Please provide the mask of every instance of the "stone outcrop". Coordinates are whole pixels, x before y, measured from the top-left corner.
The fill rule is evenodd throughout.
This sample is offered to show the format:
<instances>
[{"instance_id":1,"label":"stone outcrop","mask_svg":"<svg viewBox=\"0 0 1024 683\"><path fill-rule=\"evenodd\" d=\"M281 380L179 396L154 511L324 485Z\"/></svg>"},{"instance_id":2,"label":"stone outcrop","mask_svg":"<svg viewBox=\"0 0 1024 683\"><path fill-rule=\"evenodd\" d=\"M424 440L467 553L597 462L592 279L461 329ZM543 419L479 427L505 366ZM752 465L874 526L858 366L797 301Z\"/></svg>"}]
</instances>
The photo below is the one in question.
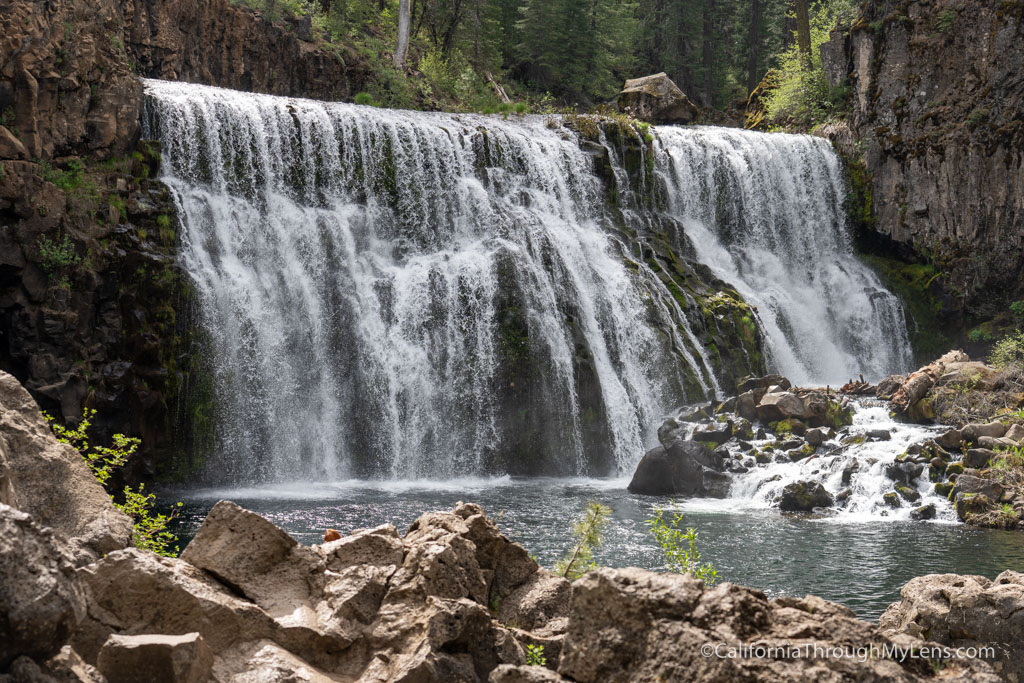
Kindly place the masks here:
<instances>
[{"instance_id":1,"label":"stone outcrop","mask_svg":"<svg viewBox=\"0 0 1024 683\"><path fill-rule=\"evenodd\" d=\"M627 80L622 91L618 95L617 103L619 110L648 122L658 124L686 124L695 122L700 115L700 111L664 72L653 75Z\"/></svg>"},{"instance_id":2,"label":"stone outcrop","mask_svg":"<svg viewBox=\"0 0 1024 683\"><path fill-rule=\"evenodd\" d=\"M900 601L891 605L879 620L879 628L888 635L905 634L953 648L990 646L995 649L994 669L1004 681L1024 681L1024 574L1007 569L993 580L978 576L948 574L930 575L914 578L902 588Z\"/></svg>"},{"instance_id":3,"label":"stone outcrop","mask_svg":"<svg viewBox=\"0 0 1024 683\"><path fill-rule=\"evenodd\" d=\"M54 530L58 542L69 550L80 564L125 547L131 538L132 521L114 507L107 492L99 485L80 454L70 446L57 441L30 395L12 376L0 371L0 502L17 508L31 515L36 522Z\"/></svg>"},{"instance_id":4,"label":"stone outcrop","mask_svg":"<svg viewBox=\"0 0 1024 683\"><path fill-rule=\"evenodd\" d=\"M629 492L651 495L703 496L708 490L705 481L710 472L717 472L722 470L721 458L700 442L694 441L677 441L668 447L658 446L645 453L638 466L628 487Z\"/></svg>"},{"instance_id":5,"label":"stone outcrop","mask_svg":"<svg viewBox=\"0 0 1024 683\"><path fill-rule=\"evenodd\" d=\"M1023 295L1024 235L1020 218L1024 210L1024 125L1019 114L1024 106L1024 80L1018 67L1024 57L1024 9L1017 3L888 0L863 4L863 15L848 33L834 32L832 44L822 50L833 85L847 77L852 88L854 135L863 147L875 220L871 229L886 251L901 250L907 257L935 263L950 307L981 316L994 316Z\"/></svg>"}]
</instances>

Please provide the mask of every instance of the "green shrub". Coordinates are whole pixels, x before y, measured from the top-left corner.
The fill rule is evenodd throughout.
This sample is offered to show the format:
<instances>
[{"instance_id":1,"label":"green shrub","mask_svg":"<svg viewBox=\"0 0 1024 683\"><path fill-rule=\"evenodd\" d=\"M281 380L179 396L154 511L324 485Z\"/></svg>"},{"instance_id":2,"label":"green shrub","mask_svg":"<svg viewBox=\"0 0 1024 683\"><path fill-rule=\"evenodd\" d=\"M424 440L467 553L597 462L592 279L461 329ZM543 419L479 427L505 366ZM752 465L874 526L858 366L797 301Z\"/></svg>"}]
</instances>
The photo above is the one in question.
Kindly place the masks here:
<instances>
[{"instance_id":1,"label":"green shrub","mask_svg":"<svg viewBox=\"0 0 1024 683\"><path fill-rule=\"evenodd\" d=\"M655 509L655 516L645 521L661 548L670 571L691 575L709 585L713 585L717 579L718 572L711 563L701 563L701 554L697 546L697 531L693 528L687 528L684 532L679 526L683 518L683 513L676 513L670 521L666 520L664 511L660 506Z\"/></svg>"},{"instance_id":2,"label":"green shrub","mask_svg":"<svg viewBox=\"0 0 1024 683\"><path fill-rule=\"evenodd\" d=\"M603 533L612 512L611 508L596 501L589 501L586 506L582 517L574 523L571 530L576 542L574 548L566 554L564 558L557 563L554 569L555 573L571 580L578 578L597 566L593 559L593 551L604 543Z\"/></svg>"},{"instance_id":3,"label":"green shrub","mask_svg":"<svg viewBox=\"0 0 1024 683\"><path fill-rule=\"evenodd\" d=\"M535 644L527 644L525 647L526 661L527 665L534 666L546 666L547 662L543 645Z\"/></svg>"},{"instance_id":4,"label":"green shrub","mask_svg":"<svg viewBox=\"0 0 1024 683\"><path fill-rule=\"evenodd\" d=\"M73 429L59 424L52 415L43 413L58 441L72 446L81 453L94 476L100 484L107 488L113 473L125 464L136 451L141 443L140 439L117 434L112 437L112 446L106 447L91 445L88 431L96 414L96 410L86 408L77 426ZM132 541L135 547L166 556L177 556L180 551L177 537L167 529L170 523L176 516L176 512L167 515L155 512L156 494L145 493L143 483L136 490L126 485L123 490L124 502L119 504L111 494L115 506L133 520Z\"/></svg>"},{"instance_id":5,"label":"green shrub","mask_svg":"<svg viewBox=\"0 0 1024 683\"><path fill-rule=\"evenodd\" d=\"M354 95L353 102L358 105L375 106L373 98L369 93L361 92Z\"/></svg>"},{"instance_id":6,"label":"green shrub","mask_svg":"<svg viewBox=\"0 0 1024 683\"><path fill-rule=\"evenodd\" d=\"M1020 322L1024 323L1024 300L1022 300L1011 303L1009 308L1013 316Z\"/></svg>"},{"instance_id":7,"label":"green shrub","mask_svg":"<svg viewBox=\"0 0 1024 683\"><path fill-rule=\"evenodd\" d=\"M39 265L51 278L64 268L76 266L81 262L81 258L78 254L69 236L65 233L62 240L52 240L44 235L40 236L37 241L37 246L39 254Z\"/></svg>"},{"instance_id":8,"label":"green shrub","mask_svg":"<svg viewBox=\"0 0 1024 683\"><path fill-rule=\"evenodd\" d=\"M935 28L938 32L943 33L947 32L954 24L956 19L956 14L954 10L950 9L945 9L938 17L935 22Z\"/></svg>"},{"instance_id":9,"label":"green shrub","mask_svg":"<svg viewBox=\"0 0 1024 683\"><path fill-rule=\"evenodd\" d=\"M992 366L1002 369L1015 365L1024 365L1024 331L1019 330L1008 335L997 341L990 356L989 361Z\"/></svg>"}]
</instances>

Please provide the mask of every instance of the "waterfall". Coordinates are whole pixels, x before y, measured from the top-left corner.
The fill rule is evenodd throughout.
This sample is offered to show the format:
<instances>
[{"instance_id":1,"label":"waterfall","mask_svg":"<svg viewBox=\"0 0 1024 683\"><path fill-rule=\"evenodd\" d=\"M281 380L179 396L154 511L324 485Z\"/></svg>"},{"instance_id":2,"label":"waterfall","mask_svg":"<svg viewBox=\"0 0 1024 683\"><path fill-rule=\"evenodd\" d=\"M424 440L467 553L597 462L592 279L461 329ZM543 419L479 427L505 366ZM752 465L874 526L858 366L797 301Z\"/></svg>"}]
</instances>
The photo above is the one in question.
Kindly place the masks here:
<instances>
[{"instance_id":1,"label":"waterfall","mask_svg":"<svg viewBox=\"0 0 1024 683\"><path fill-rule=\"evenodd\" d=\"M769 365L798 384L842 384L861 373L873 380L910 369L913 359L903 311L899 299L885 289L875 274L854 257L842 203L846 193L840 163L826 140L809 136L753 133L726 129L659 128L657 171L666 188L671 212L678 217L699 258L757 308L766 333Z\"/></svg>"},{"instance_id":2,"label":"waterfall","mask_svg":"<svg viewBox=\"0 0 1024 683\"><path fill-rule=\"evenodd\" d=\"M785 371L829 379L837 368L899 369L900 359L887 355L897 339L884 341L883 302L892 300L891 325L902 325L899 304L847 253L837 163L832 151L807 139L703 129L658 131L648 186L631 180L615 142L585 145L555 117L494 117L385 110L362 106L248 94L210 87L147 80L146 134L163 142L162 176L178 205L182 264L193 279L212 377L217 447L208 459L207 478L235 483L358 478L431 478L499 474L597 475L628 472L655 437L653 431L672 406L721 394L725 352L710 341L733 323L710 304L735 302L725 290L732 286L758 307L773 361ZM681 256L698 254L724 282L683 286L647 255L649 240L670 232ZM747 262L757 249L776 260L772 272L753 271ZM815 351L842 351L838 366L818 367ZM602 179L594 166L601 152L612 166L612 180ZM731 157L745 154L757 178L746 178ZM794 325L785 305L802 306L808 325ZM760 287L772 274L790 277L771 293ZM809 186L759 197L773 182L799 186ZM851 312L832 305L836 295L859 308ZM608 182L616 187L617 206L609 207ZM790 241L806 240L801 259Z\"/></svg>"}]
</instances>

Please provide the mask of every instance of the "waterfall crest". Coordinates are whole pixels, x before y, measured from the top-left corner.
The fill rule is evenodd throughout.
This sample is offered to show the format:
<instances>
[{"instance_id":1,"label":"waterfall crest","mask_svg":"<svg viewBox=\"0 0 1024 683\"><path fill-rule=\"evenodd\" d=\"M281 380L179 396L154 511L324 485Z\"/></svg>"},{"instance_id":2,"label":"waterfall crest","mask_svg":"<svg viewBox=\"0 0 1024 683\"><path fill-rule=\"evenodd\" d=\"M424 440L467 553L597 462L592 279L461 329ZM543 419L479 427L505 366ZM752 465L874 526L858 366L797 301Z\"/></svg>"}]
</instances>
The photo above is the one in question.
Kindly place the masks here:
<instances>
[{"instance_id":1,"label":"waterfall crest","mask_svg":"<svg viewBox=\"0 0 1024 683\"><path fill-rule=\"evenodd\" d=\"M833 241L815 239L805 247L833 251L821 257L825 270L856 270L844 238L837 161L826 145L715 129L658 131L648 188L631 182L614 143L586 146L555 117L513 118L413 112L240 93L211 87L147 80L146 133L163 143L162 179L172 188L179 209L182 263L194 280L214 378L216 445L207 476L231 482L349 478L441 478L471 474L601 475L630 471L668 408L721 393L725 352L709 341L744 310L727 288L735 287L760 309L773 361L788 372L802 363L809 378L822 371L790 337L808 332L772 306L805 305L816 326L837 325L835 335L818 328L815 339L870 339L857 325L886 333L879 314L844 315L814 300L813 289L839 276L777 256L779 272L803 266L792 283L811 283L796 295L759 298L762 275L746 262L755 252L740 235L756 210L764 254L787 254L819 219ZM762 189L730 177L743 196L725 207L743 217L719 215L718 177L741 172L714 150L730 144L771 165L763 174L786 173L788 161L770 161L776 153L805 159L792 176L820 167L833 175L803 178L815 186L783 197L798 204L783 213L757 198ZM696 252L726 283L681 287L646 252L647 239L656 233L677 240L680 256ZM842 346L846 366L895 370L900 361L873 347ZM837 284L869 287L891 299L864 268ZM770 234L775 221L814 214L798 226ZM613 168L610 180L595 172L595 146ZM609 207L607 183L616 187L616 206ZM741 255L718 262L715 250ZM903 315L893 298L895 327ZM759 361L743 347L751 368Z\"/></svg>"}]
</instances>

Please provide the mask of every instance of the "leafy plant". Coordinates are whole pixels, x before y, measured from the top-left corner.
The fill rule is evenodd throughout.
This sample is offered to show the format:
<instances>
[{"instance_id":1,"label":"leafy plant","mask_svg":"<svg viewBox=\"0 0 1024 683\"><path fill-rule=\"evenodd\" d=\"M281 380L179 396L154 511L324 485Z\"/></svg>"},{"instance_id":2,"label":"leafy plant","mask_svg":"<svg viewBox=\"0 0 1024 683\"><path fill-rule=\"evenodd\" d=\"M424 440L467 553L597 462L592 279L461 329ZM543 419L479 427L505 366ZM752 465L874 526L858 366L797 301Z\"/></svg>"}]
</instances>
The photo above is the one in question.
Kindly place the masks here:
<instances>
[{"instance_id":1,"label":"leafy plant","mask_svg":"<svg viewBox=\"0 0 1024 683\"><path fill-rule=\"evenodd\" d=\"M361 92L354 95L353 102L358 105L375 106L373 98L369 93Z\"/></svg>"},{"instance_id":2,"label":"leafy plant","mask_svg":"<svg viewBox=\"0 0 1024 683\"><path fill-rule=\"evenodd\" d=\"M681 512L674 514L670 521L666 519L664 510L660 506L655 509L655 516L646 520L650 532L656 539L664 554L666 563L671 571L684 574L689 574L709 585L713 585L717 579L718 572L711 563L701 563L701 554L697 546L697 532L693 527L684 530L680 526L684 516Z\"/></svg>"},{"instance_id":3,"label":"leafy plant","mask_svg":"<svg viewBox=\"0 0 1024 683\"><path fill-rule=\"evenodd\" d=\"M91 445L88 433L96 414L96 410L86 408L77 426L72 429L58 423L54 417L44 411L43 415L59 442L73 446L81 454L98 482L107 488L113 473L125 464L136 451L141 443L140 439L119 434L113 435L111 447ZM155 512L156 494L145 492L143 483L136 490L126 485L123 490L124 502L120 503L111 495L115 506L133 520L132 543L138 548L151 551L162 556L177 556L180 551L177 538L168 528L177 513L164 514ZM178 502L176 507L181 507L182 503Z\"/></svg>"},{"instance_id":4,"label":"leafy plant","mask_svg":"<svg viewBox=\"0 0 1024 683\"><path fill-rule=\"evenodd\" d=\"M543 645L535 644L527 644L525 647L526 661L527 665L534 666L546 666L547 662Z\"/></svg>"},{"instance_id":5,"label":"leafy plant","mask_svg":"<svg viewBox=\"0 0 1024 683\"><path fill-rule=\"evenodd\" d=\"M1011 303L1009 307L1012 314L1018 321L1024 323L1024 300L1022 300Z\"/></svg>"},{"instance_id":6,"label":"leafy plant","mask_svg":"<svg viewBox=\"0 0 1024 683\"><path fill-rule=\"evenodd\" d=\"M935 28L938 32L943 33L947 32L954 24L956 19L956 13L951 9L946 9L940 14L935 23Z\"/></svg>"},{"instance_id":7,"label":"leafy plant","mask_svg":"<svg viewBox=\"0 0 1024 683\"><path fill-rule=\"evenodd\" d=\"M44 235L40 236L37 241L37 246L39 253L39 265L51 277L64 268L76 266L81 262L81 258L78 254L73 243L66 233L61 240L52 240Z\"/></svg>"},{"instance_id":8,"label":"leafy plant","mask_svg":"<svg viewBox=\"0 0 1024 683\"><path fill-rule=\"evenodd\" d=\"M603 545L603 533L612 512L610 507L595 501L589 501L586 506L582 517L575 522L571 529L577 545L561 560L556 564L554 572L573 581L597 566L593 558L593 550Z\"/></svg>"},{"instance_id":9,"label":"leafy plant","mask_svg":"<svg viewBox=\"0 0 1024 683\"><path fill-rule=\"evenodd\" d=\"M1016 332L1009 334L997 341L990 356L989 360L991 365L999 369L1007 368L1013 365L1019 365L1024 364L1024 331L1018 330Z\"/></svg>"}]
</instances>

